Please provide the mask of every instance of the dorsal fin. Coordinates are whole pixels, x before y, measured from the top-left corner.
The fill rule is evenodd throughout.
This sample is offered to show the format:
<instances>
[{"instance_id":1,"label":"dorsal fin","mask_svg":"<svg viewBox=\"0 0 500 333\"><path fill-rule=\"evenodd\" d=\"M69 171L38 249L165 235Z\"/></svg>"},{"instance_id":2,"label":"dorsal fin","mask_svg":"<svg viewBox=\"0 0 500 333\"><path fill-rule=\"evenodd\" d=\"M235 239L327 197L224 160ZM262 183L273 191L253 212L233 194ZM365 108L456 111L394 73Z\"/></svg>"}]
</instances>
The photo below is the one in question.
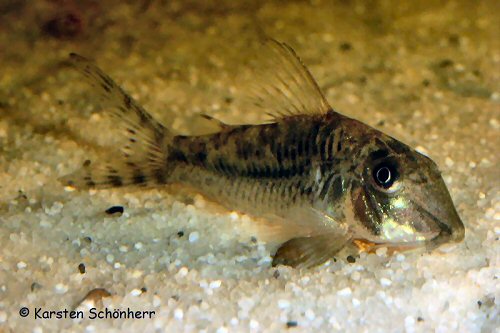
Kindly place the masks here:
<instances>
[{"instance_id":1,"label":"dorsal fin","mask_svg":"<svg viewBox=\"0 0 500 333\"><path fill-rule=\"evenodd\" d=\"M254 107L255 105L274 120L285 117L304 114L323 114L332 110L321 91L318 85L311 74L291 47L284 43L269 38L264 44L257 56L254 62L250 65L254 76L252 79L252 88L248 96Z\"/></svg>"}]
</instances>

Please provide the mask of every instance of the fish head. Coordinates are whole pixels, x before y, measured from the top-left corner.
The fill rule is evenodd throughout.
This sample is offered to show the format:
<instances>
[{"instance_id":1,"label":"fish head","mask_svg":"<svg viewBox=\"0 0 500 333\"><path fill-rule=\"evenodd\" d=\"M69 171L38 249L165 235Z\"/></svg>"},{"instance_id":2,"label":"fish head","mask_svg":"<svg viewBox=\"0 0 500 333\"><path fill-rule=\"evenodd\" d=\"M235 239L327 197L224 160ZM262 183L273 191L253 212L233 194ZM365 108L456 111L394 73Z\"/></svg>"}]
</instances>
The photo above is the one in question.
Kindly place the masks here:
<instances>
[{"instance_id":1,"label":"fish head","mask_svg":"<svg viewBox=\"0 0 500 333\"><path fill-rule=\"evenodd\" d=\"M351 190L351 200L354 218L358 222L360 239L379 246L393 247L397 249L407 249L424 247L431 249L448 242L460 242L464 237L464 226L454 206L450 195L436 164L429 158L398 141L385 135L381 134L367 149L360 167L358 178Z\"/></svg>"}]
</instances>

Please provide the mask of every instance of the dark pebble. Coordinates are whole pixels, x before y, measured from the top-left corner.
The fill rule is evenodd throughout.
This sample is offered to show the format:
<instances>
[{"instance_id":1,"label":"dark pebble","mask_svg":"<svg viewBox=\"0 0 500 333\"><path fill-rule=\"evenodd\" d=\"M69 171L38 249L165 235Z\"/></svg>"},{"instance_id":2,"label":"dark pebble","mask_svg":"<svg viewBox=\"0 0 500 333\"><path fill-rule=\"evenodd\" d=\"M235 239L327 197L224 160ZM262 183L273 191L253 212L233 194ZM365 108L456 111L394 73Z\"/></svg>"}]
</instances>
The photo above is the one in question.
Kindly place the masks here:
<instances>
[{"instance_id":1,"label":"dark pebble","mask_svg":"<svg viewBox=\"0 0 500 333\"><path fill-rule=\"evenodd\" d=\"M183 231L179 231L177 234L178 237L183 237L184 236L184 232Z\"/></svg>"},{"instance_id":2,"label":"dark pebble","mask_svg":"<svg viewBox=\"0 0 500 333\"><path fill-rule=\"evenodd\" d=\"M352 50L352 46L351 44L347 42L342 42L344 43L341 43L339 47L341 51L348 51Z\"/></svg>"},{"instance_id":3,"label":"dark pebble","mask_svg":"<svg viewBox=\"0 0 500 333\"><path fill-rule=\"evenodd\" d=\"M287 328L297 327L298 325L297 321L288 321L286 324Z\"/></svg>"},{"instance_id":4,"label":"dark pebble","mask_svg":"<svg viewBox=\"0 0 500 333\"><path fill-rule=\"evenodd\" d=\"M22 190L18 190L18 194L17 199L27 200L28 199L27 197Z\"/></svg>"},{"instance_id":5,"label":"dark pebble","mask_svg":"<svg viewBox=\"0 0 500 333\"><path fill-rule=\"evenodd\" d=\"M120 214L120 215L123 214L124 210L123 206L113 206L109 208L104 212L109 215Z\"/></svg>"},{"instance_id":6,"label":"dark pebble","mask_svg":"<svg viewBox=\"0 0 500 333\"><path fill-rule=\"evenodd\" d=\"M41 288L42 287L39 283L35 282L32 283L30 288L32 292Z\"/></svg>"},{"instance_id":7,"label":"dark pebble","mask_svg":"<svg viewBox=\"0 0 500 333\"><path fill-rule=\"evenodd\" d=\"M444 59L439 62L439 67L444 68L452 66L455 63L452 60L448 59Z\"/></svg>"},{"instance_id":8,"label":"dark pebble","mask_svg":"<svg viewBox=\"0 0 500 333\"><path fill-rule=\"evenodd\" d=\"M460 36L455 34L453 34L449 36L448 40L450 44L451 45L456 46L460 45Z\"/></svg>"},{"instance_id":9,"label":"dark pebble","mask_svg":"<svg viewBox=\"0 0 500 333\"><path fill-rule=\"evenodd\" d=\"M355 263L356 260L353 256L349 255L346 259L348 263Z\"/></svg>"},{"instance_id":10,"label":"dark pebble","mask_svg":"<svg viewBox=\"0 0 500 333\"><path fill-rule=\"evenodd\" d=\"M81 274L84 274L86 272L86 268L84 263L80 263L78 266L78 269Z\"/></svg>"}]
</instances>

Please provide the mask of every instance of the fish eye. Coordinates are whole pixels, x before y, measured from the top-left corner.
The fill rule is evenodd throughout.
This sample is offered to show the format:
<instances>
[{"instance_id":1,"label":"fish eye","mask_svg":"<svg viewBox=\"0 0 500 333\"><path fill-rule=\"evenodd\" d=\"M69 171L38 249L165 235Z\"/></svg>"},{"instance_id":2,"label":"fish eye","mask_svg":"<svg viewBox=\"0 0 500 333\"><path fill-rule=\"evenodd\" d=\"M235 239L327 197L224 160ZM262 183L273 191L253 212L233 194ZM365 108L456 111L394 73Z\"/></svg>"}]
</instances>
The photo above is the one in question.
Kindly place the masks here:
<instances>
[{"instance_id":1,"label":"fish eye","mask_svg":"<svg viewBox=\"0 0 500 333\"><path fill-rule=\"evenodd\" d=\"M382 162L376 166L373 170L373 179L376 184L384 189L390 188L398 178L398 173L396 168L393 164L386 162Z\"/></svg>"}]
</instances>

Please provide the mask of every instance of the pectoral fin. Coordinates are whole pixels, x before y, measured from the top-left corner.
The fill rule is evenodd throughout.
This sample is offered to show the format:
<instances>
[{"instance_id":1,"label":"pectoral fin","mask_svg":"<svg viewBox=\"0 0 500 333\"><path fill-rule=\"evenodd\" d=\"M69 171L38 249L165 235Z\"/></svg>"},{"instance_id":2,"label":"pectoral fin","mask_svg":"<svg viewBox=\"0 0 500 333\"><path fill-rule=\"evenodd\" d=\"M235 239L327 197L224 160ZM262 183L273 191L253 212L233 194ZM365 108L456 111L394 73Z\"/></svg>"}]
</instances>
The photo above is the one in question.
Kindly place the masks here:
<instances>
[{"instance_id":1,"label":"pectoral fin","mask_svg":"<svg viewBox=\"0 0 500 333\"><path fill-rule=\"evenodd\" d=\"M279 247L273 259L273 266L280 265L280 264L300 268L307 268L321 264L329 259L345 246L350 239L347 235L343 235L336 233L329 233L317 236L294 238L286 242Z\"/></svg>"},{"instance_id":2,"label":"pectoral fin","mask_svg":"<svg viewBox=\"0 0 500 333\"><path fill-rule=\"evenodd\" d=\"M283 242L292 238L311 237L328 234L346 234L348 231L346 225L337 222L334 217L312 207L307 206L291 207L286 213L278 215L277 214L261 213L263 214L254 213L252 217L256 218L254 225L257 229L261 239L269 241Z\"/></svg>"}]
</instances>

